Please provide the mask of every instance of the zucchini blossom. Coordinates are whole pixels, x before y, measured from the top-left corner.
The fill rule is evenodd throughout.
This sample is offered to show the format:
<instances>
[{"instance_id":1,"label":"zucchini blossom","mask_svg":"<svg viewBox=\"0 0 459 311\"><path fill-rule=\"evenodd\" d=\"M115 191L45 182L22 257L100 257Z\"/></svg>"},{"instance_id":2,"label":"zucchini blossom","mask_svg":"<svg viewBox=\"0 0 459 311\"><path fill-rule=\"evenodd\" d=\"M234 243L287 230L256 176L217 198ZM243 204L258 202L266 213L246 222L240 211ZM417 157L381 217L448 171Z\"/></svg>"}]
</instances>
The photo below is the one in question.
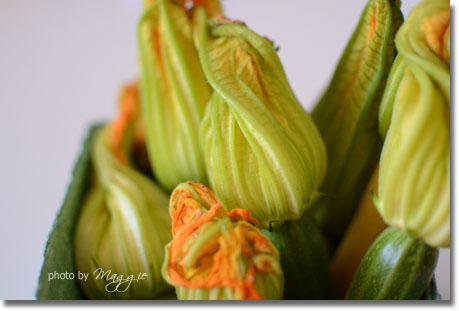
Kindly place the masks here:
<instances>
[{"instance_id":1,"label":"zucchini blossom","mask_svg":"<svg viewBox=\"0 0 459 311\"><path fill-rule=\"evenodd\" d=\"M378 196L374 201L385 222L424 240L428 244L434 247L448 247L450 243L450 70L449 66L450 48L450 3L445 0L429 0L421 3L415 7L398 33L396 39L396 45L399 53L392 69L379 113L380 131L385 140L381 157Z\"/></svg>"},{"instance_id":2,"label":"zucchini blossom","mask_svg":"<svg viewBox=\"0 0 459 311\"><path fill-rule=\"evenodd\" d=\"M168 196L148 178L140 173L131 166L130 151L134 146L136 139L137 117L139 113L139 104L136 86L130 86L125 88L121 97L121 112L111 124L100 129L96 136L92 151L94 170L93 183L81 211L75 234L75 251L77 270L88 275L86 280L80 280L81 287L89 299L151 299L163 292L171 289L161 276L161 267L164 256L164 247L172 238L170 233L171 223L168 213Z\"/></svg>"},{"instance_id":3,"label":"zucchini blossom","mask_svg":"<svg viewBox=\"0 0 459 311\"><path fill-rule=\"evenodd\" d=\"M315 107L311 114L325 142L328 158L327 174L319 190L328 195L315 208L313 213L331 246L331 251L339 243L352 220L367 185L378 163L383 143L378 132L378 111L390 70L396 54L395 35L403 21L403 16L400 10L400 0L367 0L355 29L347 44L337 65L328 87Z\"/></svg>"},{"instance_id":4,"label":"zucchini blossom","mask_svg":"<svg viewBox=\"0 0 459 311\"><path fill-rule=\"evenodd\" d=\"M229 211L225 210L217 201L211 191L201 184L193 182L179 184L172 194L170 201L170 214L172 218L172 229L173 239L166 249L166 259L163 266L163 276L171 284L175 286L178 299L185 300L232 300L281 299L284 288L284 279L278 252L268 239L256 228L257 220L253 218L248 210L236 209Z\"/></svg>"},{"instance_id":5,"label":"zucchini blossom","mask_svg":"<svg viewBox=\"0 0 459 311\"><path fill-rule=\"evenodd\" d=\"M146 142L151 165L156 178L165 189L172 191L177 184L186 180L194 180L205 183L207 179L203 156L199 141L199 126L204 114L204 110L210 97L211 90L207 83L199 62L198 55L193 44L191 20L185 7L188 1L157 0L144 2L145 10L139 22L138 31L141 71L141 91L143 106L143 113L146 125ZM196 1L214 15L221 11L219 1Z\"/></svg>"},{"instance_id":6,"label":"zucchini blossom","mask_svg":"<svg viewBox=\"0 0 459 311\"><path fill-rule=\"evenodd\" d=\"M324 177L326 169L326 152L324 144L314 122L298 101L290 86L279 58L271 41L258 35L240 22L219 18L211 19L208 24L205 11L201 9L196 12L196 40L201 61L207 80L214 90L201 127L201 142L204 150L207 169L211 187L223 205L229 208L247 208L260 222L261 228L267 228L271 221L281 222L299 219L318 195L318 189Z\"/></svg>"}]
</instances>

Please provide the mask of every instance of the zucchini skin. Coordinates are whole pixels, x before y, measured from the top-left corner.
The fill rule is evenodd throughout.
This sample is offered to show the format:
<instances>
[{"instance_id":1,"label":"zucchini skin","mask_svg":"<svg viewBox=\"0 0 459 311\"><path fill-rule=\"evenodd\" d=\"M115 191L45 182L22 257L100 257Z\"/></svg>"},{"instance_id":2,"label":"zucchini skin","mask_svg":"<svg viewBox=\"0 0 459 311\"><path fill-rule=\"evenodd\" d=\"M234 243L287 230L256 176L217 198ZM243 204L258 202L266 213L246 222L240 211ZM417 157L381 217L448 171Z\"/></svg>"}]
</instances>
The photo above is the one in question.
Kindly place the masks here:
<instances>
[{"instance_id":1,"label":"zucchini skin","mask_svg":"<svg viewBox=\"0 0 459 311\"><path fill-rule=\"evenodd\" d=\"M334 299L334 293L331 276L330 267L330 260L326 243L322 236L318 226L309 212L307 210L300 219L295 221L287 221L280 225L271 229L263 229L262 233L269 238L279 251L285 279L284 300L317 300Z\"/></svg>"},{"instance_id":2,"label":"zucchini skin","mask_svg":"<svg viewBox=\"0 0 459 311\"><path fill-rule=\"evenodd\" d=\"M442 300L442 298L438 290L435 278L435 275L434 275L426 290L421 297L420 300Z\"/></svg>"},{"instance_id":3,"label":"zucchini skin","mask_svg":"<svg viewBox=\"0 0 459 311\"><path fill-rule=\"evenodd\" d=\"M428 287L432 279L436 264L438 255L438 249L429 246L421 240L413 237L407 233L389 226L383 233L381 233L366 253L353 279L345 298L349 300L419 300Z\"/></svg>"},{"instance_id":4,"label":"zucchini skin","mask_svg":"<svg viewBox=\"0 0 459 311\"><path fill-rule=\"evenodd\" d=\"M93 166L91 160L91 152L95 134L104 124L93 124L89 130L82 146L82 150L74 167L72 173L72 178L67 190L64 200L56 216L46 244L44 255L44 259L40 274L37 291L35 295L38 300L80 300L86 298L80 286L77 278L70 280L55 280L50 282L47 275L55 271L59 273L66 272L77 274L78 272L75 264L74 247L74 234L81 207L88 193L90 187L93 170Z\"/></svg>"}]
</instances>

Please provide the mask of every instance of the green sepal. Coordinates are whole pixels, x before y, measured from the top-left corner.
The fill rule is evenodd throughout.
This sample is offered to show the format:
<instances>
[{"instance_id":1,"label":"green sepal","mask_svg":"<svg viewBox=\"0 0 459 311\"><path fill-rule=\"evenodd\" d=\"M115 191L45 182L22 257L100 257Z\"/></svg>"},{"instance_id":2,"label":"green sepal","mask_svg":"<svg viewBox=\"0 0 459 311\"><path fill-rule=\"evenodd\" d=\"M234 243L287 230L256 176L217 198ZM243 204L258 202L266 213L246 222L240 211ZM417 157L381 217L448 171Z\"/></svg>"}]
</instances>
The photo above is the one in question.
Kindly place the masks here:
<instances>
[{"instance_id":1,"label":"green sepal","mask_svg":"<svg viewBox=\"0 0 459 311\"><path fill-rule=\"evenodd\" d=\"M389 227L376 239L365 255L352 281L345 298L349 300L416 300L421 298L431 282L436 265L438 254L438 249L430 247L421 240L414 238L408 233Z\"/></svg>"},{"instance_id":2,"label":"green sepal","mask_svg":"<svg viewBox=\"0 0 459 311\"><path fill-rule=\"evenodd\" d=\"M383 97L378 111L379 131L382 139L384 139L390 126L392 115L394 103L404 76L404 74L406 67L402 56L399 53L395 59L389 75Z\"/></svg>"}]
</instances>

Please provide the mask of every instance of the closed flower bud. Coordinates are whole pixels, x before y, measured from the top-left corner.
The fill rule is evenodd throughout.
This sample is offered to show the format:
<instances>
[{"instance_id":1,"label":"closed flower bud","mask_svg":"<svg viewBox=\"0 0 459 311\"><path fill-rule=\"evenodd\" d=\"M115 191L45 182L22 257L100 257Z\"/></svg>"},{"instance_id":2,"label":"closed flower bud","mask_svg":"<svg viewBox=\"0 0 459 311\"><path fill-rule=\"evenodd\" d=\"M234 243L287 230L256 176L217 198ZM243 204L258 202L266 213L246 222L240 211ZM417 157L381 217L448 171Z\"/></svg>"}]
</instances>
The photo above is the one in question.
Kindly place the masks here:
<instances>
[{"instance_id":1,"label":"closed flower bud","mask_svg":"<svg viewBox=\"0 0 459 311\"><path fill-rule=\"evenodd\" d=\"M430 0L421 3L412 11L397 35L396 43L399 54L396 67L392 70L399 72L390 75L395 79L388 82L390 86L383 97L386 101L382 107L386 107L380 114L380 119L390 120L389 127L387 120L381 132L386 135L381 157L378 196L376 200L377 207L386 223L403 230L423 240L428 244L435 247L448 247L450 243L450 87L449 55L447 46L449 39L444 38L449 32L449 1Z\"/></svg>"},{"instance_id":2,"label":"closed flower bud","mask_svg":"<svg viewBox=\"0 0 459 311\"><path fill-rule=\"evenodd\" d=\"M400 0L368 0L361 14L359 21L342 54L329 85L312 112L312 116L324 140L327 149L328 161L327 174L319 190L328 195L314 208L314 215L332 248L341 240L350 223L365 189L377 165L381 153L382 143L377 126L378 110L385 87L387 78L396 53L395 44L395 35L404 20L400 8Z\"/></svg>"},{"instance_id":3,"label":"closed flower bud","mask_svg":"<svg viewBox=\"0 0 459 311\"><path fill-rule=\"evenodd\" d=\"M199 142L199 125L202 119L205 107L210 97L211 91L203 74L193 42L191 21L184 6L186 1L158 0L145 2L146 9L139 23L138 34L141 69L141 89L143 105L143 112L146 122L146 142L151 165L156 178L163 187L171 191L179 183L185 180L194 180L203 182L207 180L203 156ZM215 14L219 11L220 7L218 1L198 1Z\"/></svg>"},{"instance_id":4,"label":"closed flower bud","mask_svg":"<svg viewBox=\"0 0 459 311\"><path fill-rule=\"evenodd\" d=\"M164 247L171 239L170 229L171 223L168 214L168 196L148 178L137 171L129 164L129 150L133 143L137 117L139 110L135 86L123 91L121 111L113 123L100 129L96 136L92 151L94 170L93 184L85 203L82 207L75 235L75 251L77 270L88 275L86 279L79 282L88 299L151 299L170 288L161 277L161 267L164 256Z\"/></svg>"},{"instance_id":5,"label":"closed flower bud","mask_svg":"<svg viewBox=\"0 0 459 311\"><path fill-rule=\"evenodd\" d=\"M210 190L200 184L193 182L179 184L173 193L170 202L170 214L172 218L172 227L173 239L166 249L166 259L163 266L163 276L171 284L175 286L178 299L185 300L228 300L281 299L284 288L284 279L277 250L271 243L256 227L257 222L247 210L235 209L227 211L217 202Z\"/></svg>"},{"instance_id":6,"label":"closed flower bud","mask_svg":"<svg viewBox=\"0 0 459 311\"><path fill-rule=\"evenodd\" d=\"M204 10L199 10L196 14L197 44L201 62L207 79L214 90L201 127L201 138L211 187L223 205L229 208L247 208L260 222L262 228L267 228L270 221L282 221L299 219L318 194L318 188L324 177L326 166L326 153L324 145L317 128L292 91L278 56L271 42L250 30L240 22L230 21L222 18L211 20L209 28Z\"/></svg>"}]
</instances>

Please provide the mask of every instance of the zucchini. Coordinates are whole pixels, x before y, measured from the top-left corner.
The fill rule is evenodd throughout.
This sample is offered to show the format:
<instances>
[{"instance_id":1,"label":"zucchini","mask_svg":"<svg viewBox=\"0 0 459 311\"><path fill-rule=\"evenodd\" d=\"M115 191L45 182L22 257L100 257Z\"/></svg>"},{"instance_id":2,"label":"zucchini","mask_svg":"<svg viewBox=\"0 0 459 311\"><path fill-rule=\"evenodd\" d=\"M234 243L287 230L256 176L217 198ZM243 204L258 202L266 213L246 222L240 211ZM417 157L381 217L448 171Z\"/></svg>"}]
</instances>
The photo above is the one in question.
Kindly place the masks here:
<instances>
[{"instance_id":1,"label":"zucchini","mask_svg":"<svg viewBox=\"0 0 459 311\"><path fill-rule=\"evenodd\" d=\"M437 285L435 279L435 275L434 275L426 290L420 299L423 300L442 300L442 298L439 292L438 293Z\"/></svg>"},{"instance_id":2,"label":"zucchini","mask_svg":"<svg viewBox=\"0 0 459 311\"><path fill-rule=\"evenodd\" d=\"M48 275L55 272L60 273L70 273L77 274L73 245L74 239L74 233L80 209L86 196L90 184L90 180L93 169L91 161L91 149L95 134L100 125L95 125L90 129L83 145L82 151L74 168L72 174L72 180L69 186L62 206L57 215L47 241L44 256L44 262L41 269L38 287L36 294L37 299L42 300L49 300L56 299L60 300L79 299L86 298L78 283L78 278L76 277L72 280L61 279L48 281Z\"/></svg>"},{"instance_id":3,"label":"zucchini","mask_svg":"<svg viewBox=\"0 0 459 311\"><path fill-rule=\"evenodd\" d=\"M376 169L362 197L351 223L332 257L331 264L331 268L332 276L337 296L340 300L344 297L353 277L359 266L365 254L369 248L376 239L387 227L373 203L373 198L372 189L377 189L378 173L378 169Z\"/></svg>"},{"instance_id":4,"label":"zucchini","mask_svg":"<svg viewBox=\"0 0 459 311\"><path fill-rule=\"evenodd\" d=\"M284 299L289 300L311 299L316 300L334 299L330 268L330 261L326 244L316 223L307 210L300 219L295 221L287 221L276 227L262 230L263 234L269 238L279 251L281 260L281 266L284 272L285 282Z\"/></svg>"},{"instance_id":5,"label":"zucchini","mask_svg":"<svg viewBox=\"0 0 459 311\"><path fill-rule=\"evenodd\" d=\"M436 264L438 255L438 249L429 246L421 240L413 237L407 233L389 226L383 233L381 233L366 253L352 281L345 298L349 300L405 300L420 299L423 294L428 288L432 279Z\"/></svg>"}]
</instances>

